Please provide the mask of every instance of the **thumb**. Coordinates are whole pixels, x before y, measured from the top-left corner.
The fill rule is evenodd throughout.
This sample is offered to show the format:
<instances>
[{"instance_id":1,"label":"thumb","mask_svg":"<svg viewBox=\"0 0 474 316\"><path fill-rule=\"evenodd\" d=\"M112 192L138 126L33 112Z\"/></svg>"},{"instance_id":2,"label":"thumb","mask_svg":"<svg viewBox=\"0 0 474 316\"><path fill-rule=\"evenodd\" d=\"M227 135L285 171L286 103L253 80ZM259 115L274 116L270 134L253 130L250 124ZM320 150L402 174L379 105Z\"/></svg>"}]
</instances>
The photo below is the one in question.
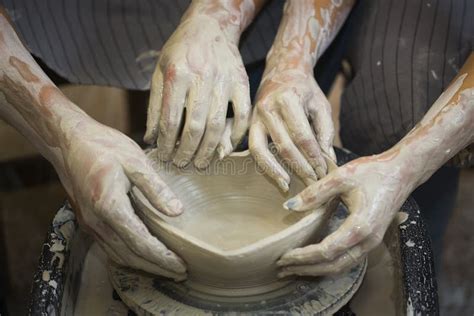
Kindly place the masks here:
<instances>
[{"instance_id":1,"label":"thumb","mask_svg":"<svg viewBox=\"0 0 474 316\"><path fill-rule=\"evenodd\" d=\"M334 174L329 174L329 175L308 187L296 196L285 202L283 206L288 210L299 211L305 211L318 208L325 204L334 197L342 193L347 189L347 185L342 180L337 178Z\"/></svg>"}]
</instances>

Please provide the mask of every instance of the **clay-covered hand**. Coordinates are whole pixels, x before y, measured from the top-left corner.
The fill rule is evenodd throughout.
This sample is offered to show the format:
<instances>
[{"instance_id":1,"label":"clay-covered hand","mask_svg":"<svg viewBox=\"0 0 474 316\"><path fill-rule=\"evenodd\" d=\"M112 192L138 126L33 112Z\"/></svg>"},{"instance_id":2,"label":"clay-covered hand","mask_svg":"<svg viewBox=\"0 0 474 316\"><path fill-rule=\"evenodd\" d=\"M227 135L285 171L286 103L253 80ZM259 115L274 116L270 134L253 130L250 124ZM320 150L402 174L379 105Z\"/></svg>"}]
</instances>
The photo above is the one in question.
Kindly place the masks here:
<instances>
[{"instance_id":1,"label":"clay-covered hand","mask_svg":"<svg viewBox=\"0 0 474 316\"><path fill-rule=\"evenodd\" d=\"M271 137L275 148L282 162L295 172L308 184L324 176L328 170L322 152L335 161L335 156L332 146L335 132L331 116L331 107L325 96L317 84L312 73L308 70L296 69L281 69L277 67L270 73L266 74L258 92L257 101L251 125L249 143L251 151L260 167L279 184L282 189L287 190L290 179L289 175L276 159L268 147L267 135Z\"/></svg>"},{"instance_id":2,"label":"clay-covered hand","mask_svg":"<svg viewBox=\"0 0 474 316\"><path fill-rule=\"evenodd\" d=\"M353 5L354 0L328 1L299 0L301 1L287 1L284 8L283 17L274 42L267 56L265 70L257 96L256 108L253 115L249 139L249 147L259 166L278 183L281 189L288 191L290 177L268 148L267 136L270 136L275 145L276 152L283 163L295 172L309 185L326 174L327 166L323 154L331 160L335 161L335 155L332 148L335 131L332 121L330 104L314 79L313 70L316 62L337 33Z\"/></svg>"},{"instance_id":3,"label":"clay-covered hand","mask_svg":"<svg viewBox=\"0 0 474 316\"><path fill-rule=\"evenodd\" d=\"M217 149L221 158L230 153L247 131L250 118L250 99L248 78L238 48L238 39L225 32L225 26L204 13L198 14L187 14L162 49L152 80L145 141L149 143L157 142L159 159L166 161L171 160L178 166L182 167L193 161L198 168L206 168ZM230 102L232 104L234 119L226 121L226 116Z\"/></svg>"},{"instance_id":4,"label":"clay-covered hand","mask_svg":"<svg viewBox=\"0 0 474 316\"><path fill-rule=\"evenodd\" d=\"M0 117L21 132L41 154L53 164L71 200L79 222L92 233L111 259L120 264L180 280L186 277L184 262L152 236L136 214L127 195L132 185L140 189L154 207L169 215L174 216L182 212L181 204L154 171L150 162L137 144L121 133L94 120L64 96L44 73L22 44L9 21L5 12L0 9Z\"/></svg>"},{"instance_id":5,"label":"clay-covered hand","mask_svg":"<svg viewBox=\"0 0 474 316\"><path fill-rule=\"evenodd\" d=\"M382 154L360 158L330 172L326 177L307 188L295 197L284 203L287 209L301 211L314 209L337 197L341 198L351 214L336 231L325 238L320 243L302 248L292 250L283 255L278 264L283 267L279 277L290 275L321 275L341 272L361 261L368 252L380 243L389 225L404 202L413 190L428 179L438 169L459 151L474 142L474 54L471 54L456 77L431 107L420 122L396 145Z\"/></svg>"},{"instance_id":6,"label":"clay-covered hand","mask_svg":"<svg viewBox=\"0 0 474 316\"><path fill-rule=\"evenodd\" d=\"M363 260L368 252L380 243L389 225L410 193L414 188L414 183L409 175L409 165L397 159L398 151L392 149L380 155L365 157L355 160L329 173L325 178L310 186L296 196L285 203L287 209L295 211L304 211L318 208L334 198L340 198L348 208L350 215L338 229L317 244L291 250L282 256L278 263L282 267L279 277L290 275L309 275L314 276L339 273L348 269Z\"/></svg>"},{"instance_id":7,"label":"clay-covered hand","mask_svg":"<svg viewBox=\"0 0 474 316\"><path fill-rule=\"evenodd\" d=\"M155 274L181 280L186 277L186 269L183 261L170 251L149 232L147 228L135 213L128 196L131 186L136 186L148 199L155 208L170 216L178 216L182 211L182 205L153 169L151 163L137 144L118 131L100 124L92 120L86 120L79 123L68 133L67 140L61 149L64 160L63 180L70 191L79 221L96 239L111 259L121 265L128 266Z\"/></svg>"}]
</instances>

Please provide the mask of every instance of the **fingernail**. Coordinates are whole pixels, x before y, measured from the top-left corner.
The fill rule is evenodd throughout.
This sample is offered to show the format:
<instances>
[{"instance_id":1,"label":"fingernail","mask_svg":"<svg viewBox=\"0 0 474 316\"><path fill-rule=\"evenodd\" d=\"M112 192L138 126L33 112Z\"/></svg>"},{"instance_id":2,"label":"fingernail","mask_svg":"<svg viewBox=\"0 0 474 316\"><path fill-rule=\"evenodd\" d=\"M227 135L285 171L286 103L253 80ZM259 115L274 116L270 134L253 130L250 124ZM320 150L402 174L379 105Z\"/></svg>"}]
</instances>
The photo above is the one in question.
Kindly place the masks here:
<instances>
[{"instance_id":1,"label":"fingernail","mask_svg":"<svg viewBox=\"0 0 474 316\"><path fill-rule=\"evenodd\" d=\"M291 274L287 272L281 272L277 274L278 279L279 278L283 278Z\"/></svg>"},{"instance_id":2,"label":"fingernail","mask_svg":"<svg viewBox=\"0 0 474 316\"><path fill-rule=\"evenodd\" d=\"M279 178L278 181L279 187L285 192L287 192L289 190L289 186L287 182L282 178Z\"/></svg>"},{"instance_id":3,"label":"fingernail","mask_svg":"<svg viewBox=\"0 0 474 316\"><path fill-rule=\"evenodd\" d=\"M302 201L300 197L296 196L286 201L283 205L284 208L288 210L297 210L301 207Z\"/></svg>"},{"instance_id":4,"label":"fingernail","mask_svg":"<svg viewBox=\"0 0 474 316\"><path fill-rule=\"evenodd\" d=\"M170 213L175 216L180 215L183 211L183 206L179 199L174 199L168 202L168 208Z\"/></svg>"},{"instance_id":5,"label":"fingernail","mask_svg":"<svg viewBox=\"0 0 474 316\"><path fill-rule=\"evenodd\" d=\"M173 162L178 168L183 168L187 166L190 162L190 160L184 159L174 159Z\"/></svg>"},{"instance_id":6,"label":"fingernail","mask_svg":"<svg viewBox=\"0 0 474 316\"><path fill-rule=\"evenodd\" d=\"M219 146L218 145L217 150L219 156L219 160L221 160L225 157L225 153L222 147L223 146Z\"/></svg>"},{"instance_id":7,"label":"fingernail","mask_svg":"<svg viewBox=\"0 0 474 316\"><path fill-rule=\"evenodd\" d=\"M208 164L209 166L209 161L204 159L194 160L194 165L199 169L203 169L207 168Z\"/></svg>"},{"instance_id":8,"label":"fingernail","mask_svg":"<svg viewBox=\"0 0 474 316\"><path fill-rule=\"evenodd\" d=\"M185 280L186 280L187 276L185 273L184 275L180 275L175 277L174 280L176 282L181 282Z\"/></svg>"}]
</instances>

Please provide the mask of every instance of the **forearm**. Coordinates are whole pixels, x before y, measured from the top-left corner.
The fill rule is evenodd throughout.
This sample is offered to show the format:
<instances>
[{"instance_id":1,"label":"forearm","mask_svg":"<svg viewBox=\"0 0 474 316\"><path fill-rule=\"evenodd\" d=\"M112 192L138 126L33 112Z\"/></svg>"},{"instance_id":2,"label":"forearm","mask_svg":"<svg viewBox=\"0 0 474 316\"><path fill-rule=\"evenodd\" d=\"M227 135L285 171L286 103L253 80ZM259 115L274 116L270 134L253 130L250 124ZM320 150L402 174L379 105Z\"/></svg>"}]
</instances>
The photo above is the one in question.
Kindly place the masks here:
<instances>
[{"instance_id":1,"label":"forearm","mask_svg":"<svg viewBox=\"0 0 474 316\"><path fill-rule=\"evenodd\" d=\"M283 17L276 37L271 49L267 57L267 69L271 68L272 62L290 69L300 69L311 72L319 58L331 42L344 22L356 0L344 0L340 1L322 0L287 0L284 9Z\"/></svg>"},{"instance_id":2,"label":"forearm","mask_svg":"<svg viewBox=\"0 0 474 316\"><path fill-rule=\"evenodd\" d=\"M439 168L462 149L474 142L474 54L471 54L457 76L450 85L434 104L417 126L386 154L396 156L401 161L402 169L409 179L410 184L415 188L424 182Z\"/></svg>"},{"instance_id":3,"label":"forearm","mask_svg":"<svg viewBox=\"0 0 474 316\"><path fill-rule=\"evenodd\" d=\"M193 17L201 15L215 19L226 35L236 43L238 42L242 33L251 22L263 6L267 0L194 0L184 15L182 21L190 17Z\"/></svg>"},{"instance_id":4,"label":"forearm","mask_svg":"<svg viewBox=\"0 0 474 316\"><path fill-rule=\"evenodd\" d=\"M61 162L60 147L66 143L65 136L74 125L83 121L88 116L65 97L43 72L22 44L5 15L0 10L0 117L19 131L49 160L57 167Z\"/></svg>"}]
</instances>

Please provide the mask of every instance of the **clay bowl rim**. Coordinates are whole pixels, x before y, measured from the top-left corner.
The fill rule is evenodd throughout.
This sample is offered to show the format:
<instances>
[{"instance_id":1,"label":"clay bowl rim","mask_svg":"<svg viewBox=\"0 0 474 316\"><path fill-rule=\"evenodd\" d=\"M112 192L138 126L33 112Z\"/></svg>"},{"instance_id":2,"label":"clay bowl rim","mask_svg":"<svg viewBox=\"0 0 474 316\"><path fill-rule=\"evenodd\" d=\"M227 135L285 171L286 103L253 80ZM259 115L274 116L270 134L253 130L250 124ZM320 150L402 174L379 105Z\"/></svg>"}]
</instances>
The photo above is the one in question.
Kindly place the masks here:
<instances>
[{"instance_id":1,"label":"clay bowl rim","mask_svg":"<svg viewBox=\"0 0 474 316\"><path fill-rule=\"evenodd\" d=\"M162 213L152 206L139 189L134 186L131 190L131 195L138 207L138 212L142 214L148 222L151 218L157 222L153 225L159 225L173 234L186 241L191 243L200 248L225 258L237 257L254 252L259 249L265 248L289 236L298 231L311 225L320 218L324 219L326 212L324 206L319 208L303 212L297 212L305 215L295 223L273 234L258 240L252 243L236 249L224 250L205 242L168 222L163 218L173 218ZM241 152L234 152L224 159L249 156L255 161L250 155L249 149ZM272 180L268 178L270 185L277 185L272 183ZM296 211L287 210L289 214ZM147 211L147 215L143 209L144 207ZM260 175L264 177L268 176Z\"/></svg>"}]
</instances>

